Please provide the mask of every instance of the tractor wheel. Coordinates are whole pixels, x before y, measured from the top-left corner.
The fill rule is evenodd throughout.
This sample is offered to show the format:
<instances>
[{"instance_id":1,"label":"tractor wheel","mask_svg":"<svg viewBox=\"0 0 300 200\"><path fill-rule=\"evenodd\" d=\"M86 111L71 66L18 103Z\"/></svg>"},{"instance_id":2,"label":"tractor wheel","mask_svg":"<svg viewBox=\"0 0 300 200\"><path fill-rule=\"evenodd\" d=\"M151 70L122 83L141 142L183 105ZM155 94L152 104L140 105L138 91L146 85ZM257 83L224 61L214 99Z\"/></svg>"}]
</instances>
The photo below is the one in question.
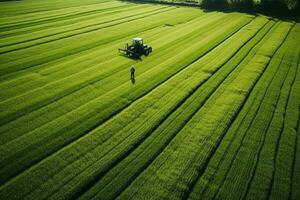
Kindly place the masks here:
<instances>
[{"instance_id":1,"label":"tractor wheel","mask_svg":"<svg viewBox=\"0 0 300 200\"><path fill-rule=\"evenodd\" d=\"M149 51L148 48L145 52L145 56L148 56L149 55Z\"/></svg>"}]
</instances>

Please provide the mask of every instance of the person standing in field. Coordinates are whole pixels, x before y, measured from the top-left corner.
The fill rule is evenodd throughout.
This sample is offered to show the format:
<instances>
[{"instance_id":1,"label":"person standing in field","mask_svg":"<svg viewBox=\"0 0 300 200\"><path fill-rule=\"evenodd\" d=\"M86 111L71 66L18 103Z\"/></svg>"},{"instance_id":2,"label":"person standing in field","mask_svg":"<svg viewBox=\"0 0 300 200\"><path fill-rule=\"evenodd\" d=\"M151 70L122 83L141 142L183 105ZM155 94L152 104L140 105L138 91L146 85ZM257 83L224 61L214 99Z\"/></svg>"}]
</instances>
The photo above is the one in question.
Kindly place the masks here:
<instances>
[{"instance_id":1,"label":"person standing in field","mask_svg":"<svg viewBox=\"0 0 300 200\"><path fill-rule=\"evenodd\" d=\"M131 79L134 79L135 77L135 69L134 65L131 65L130 71L131 73Z\"/></svg>"}]
</instances>

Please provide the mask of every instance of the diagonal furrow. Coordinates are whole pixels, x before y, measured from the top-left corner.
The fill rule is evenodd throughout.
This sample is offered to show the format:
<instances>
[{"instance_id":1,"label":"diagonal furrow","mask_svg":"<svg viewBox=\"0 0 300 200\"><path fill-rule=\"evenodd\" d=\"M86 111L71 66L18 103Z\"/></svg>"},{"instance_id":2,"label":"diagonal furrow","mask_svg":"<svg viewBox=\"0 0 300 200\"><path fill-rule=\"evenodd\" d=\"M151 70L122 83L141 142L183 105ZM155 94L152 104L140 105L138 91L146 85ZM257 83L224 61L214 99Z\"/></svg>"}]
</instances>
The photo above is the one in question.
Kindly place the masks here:
<instances>
[{"instance_id":1,"label":"diagonal furrow","mask_svg":"<svg viewBox=\"0 0 300 200\"><path fill-rule=\"evenodd\" d=\"M244 23L245 23L245 22L244 21Z\"/></svg>"},{"instance_id":2,"label":"diagonal furrow","mask_svg":"<svg viewBox=\"0 0 300 200\"><path fill-rule=\"evenodd\" d=\"M219 92L211 96L207 104L195 115L170 144L138 178L118 197L121 199L137 199L141 197L145 198L154 199L163 198L167 196L172 199L180 199L188 189L189 185L196 176L200 168L204 165L207 158L209 158L210 153L216 146L220 138L218 133L222 133L223 129L226 128L226 124L230 123L232 118L225 117L216 113L216 112L229 114L234 117L240 108L250 91L239 87L248 87L252 88L263 72L269 59L266 58L265 62L259 62L260 54L272 55L280 43L277 37L284 38L285 34L276 35L268 42L268 46L274 47L266 53L264 48L261 48L259 52L243 70L227 81L218 90ZM244 84L239 86L235 83L242 80ZM219 127L211 127L212 124L219 124ZM206 150L205 152L199 149L199 145ZM218 123L212 122L215 118L219 120ZM227 110L233 106L234 106L234 111ZM281 27L288 30L289 25ZM260 70L253 68L255 66L262 69ZM236 88L237 92L231 87ZM279 33L280 29L275 33ZM241 104L237 104L239 100ZM224 108L224 102L226 102L225 106ZM213 113L211 115L206 113ZM198 134L203 132L203 134Z\"/></svg>"}]
</instances>

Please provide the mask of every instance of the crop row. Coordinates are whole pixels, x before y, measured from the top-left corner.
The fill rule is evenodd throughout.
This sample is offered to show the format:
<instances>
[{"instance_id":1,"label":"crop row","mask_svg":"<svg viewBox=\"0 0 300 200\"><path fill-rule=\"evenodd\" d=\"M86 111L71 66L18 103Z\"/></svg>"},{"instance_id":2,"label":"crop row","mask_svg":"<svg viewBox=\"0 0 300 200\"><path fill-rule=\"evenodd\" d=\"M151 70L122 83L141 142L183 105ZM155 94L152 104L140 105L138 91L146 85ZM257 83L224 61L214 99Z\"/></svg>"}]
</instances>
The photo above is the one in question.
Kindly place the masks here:
<instances>
[{"instance_id":1,"label":"crop row","mask_svg":"<svg viewBox=\"0 0 300 200\"><path fill-rule=\"evenodd\" d=\"M121 66L125 64L129 65L132 61L125 60L124 58L116 57L116 49L127 39L128 41L131 37L126 36L126 37L108 44L100 46L91 50L80 53L70 56L68 56L55 62L49 63L38 67L38 70L35 70L36 74L31 73L33 70L29 70L29 73L25 72L17 77L3 83L1 89L10 93L1 98L9 98L12 96L19 96L21 91L23 93L45 85L51 81L41 81L41 84L37 83L36 78L33 78L39 76L45 79L57 81L64 78L68 77L77 73L87 71L93 68L96 73L105 73L110 72L112 76L117 71L119 71ZM175 30L162 27L160 27L144 32L139 33L148 39L146 40L156 45L156 51L162 52L167 51L171 48L175 41L180 41L178 37L184 40L184 36L188 37L199 31L204 27L214 22L222 17L222 15L208 15L199 19L198 17L182 26L178 25ZM183 29L188 29L183 35L182 31ZM15 85L22 85L19 90ZM157 37L158 33L163 34L163 36ZM168 37L172 37L173 40L168 40ZM106 68L103 70L99 71L99 68ZM207 20L205 24L203 20ZM95 57L95 59L91 59L91 57ZM208 17L212 18L208 20Z\"/></svg>"},{"instance_id":2,"label":"crop row","mask_svg":"<svg viewBox=\"0 0 300 200\"><path fill-rule=\"evenodd\" d=\"M126 22L123 21L118 24L113 26L109 25L106 28L102 27L102 29L93 31L87 30L86 35L79 30L71 35L67 34L65 38L59 38L55 39L51 42L47 42L31 48L22 49L1 55L0 60L4 62L0 69L2 74L5 73L5 74L19 70L23 70L30 67L38 65L83 51L88 50L99 45L108 43L117 39L139 32L152 29L158 26L163 25L165 21L169 21L171 24L174 23L180 22L184 19L191 17L192 18L196 16L196 12L183 11L178 14L183 16L175 19L170 16L178 13L175 9L169 8L170 12L156 11L156 15L154 15L155 12L144 14L144 18L148 19L150 23L144 23L144 19L141 16L136 19L130 19ZM44 48L48 50L43 53ZM159 12L163 12L162 14L158 15ZM63 40L63 47L61 44ZM129 30L128 27L132 27Z\"/></svg>"},{"instance_id":3,"label":"crop row","mask_svg":"<svg viewBox=\"0 0 300 200\"><path fill-rule=\"evenodd\" d=\"M147 71L139 76L143 77L138 85L136 84L135 88L128 87L128 82L116 88L103 96L101 96L73 111L35 130L28 134L2 146L1 149L1 160L11 161L10 164L2 168L3 175L8 176L33 163L59 148L69 142L81 136L88 130L106 119L110 117L119 110L123 109L124 107L143 95L162 82L185 67L185 63L190 63L190 61L209 50L232 34L244 24L249 22L249 18L237 18L235 23L223 27L223 30L228 30L227 34L221 31L213 34L211 34L187 48L178 55L185 59L180 62L176 62L176 60L172 59L167 60L159 65L154 65L153 69ZM161 72L161 68L165 68L164 65L173 65L173 68L169 68ZM119 104L108 107L105 105L111 105L113 102L119 102ZM19 150L9 151L10 147L16 149L16 144ZM130 94L131 96L124 98L122 94ZM181 49L174 49L174 51L178 51ZM198 51L202 48L202 53ZM102 104L98 104L100 100ZM122 75L127 77L127 74ZM15 168L15 171L10 170ZM58 87L54 89L57 91ZM52 142L48 143L50 139ZM159 62L159 60L154 61Z\"/></svg>"},{"instance_id":4,"label":"crop row","mask_svg":"<svg viewBox=\"0 0 300 200\"><path fill-rule=\"evenodd\" d=\"M6 19L4 20L5 22L8 18L12 18L12 20L15 18L23 18L29 16L35 16L41 14L40 17L45 17L42 13L45 15L49 14L50 15L55 15L56 12L61 10L62 12L67 10L89 5L94 6L102 3L109 2L109 0L88 0L84 2L83 2L79 0L68 0L61 2L63 1L55 0L46 0L42 2L34 1L32 1L24 3L20 2L1 2L1 18Z\"/></svg>"},{"instance_id":5,"label":"crop row","mask_svg":"<svg viewBox=\"0 0 300 200\"><path fill-rule=\"evenodd\" d=\"M110 146L123 140L122 138L127 135L129 130L131 133L138 132L145 133L146 135L155 123L150 123L152 120L157 123L165 117L166 113L170 112L171 108L176 108L176 102L180 102L184 97L178 94L178 91L184 92L183 95L188 95L191 89L181 89L180 87L186 88L185 87L194 85L194 87L200 84L198 79L201 77L207 80L207 73L204 69L204 73L199 73L199 75L193 78L183 81L185 77L189 74L193 74L193 71L197 72L197 68L202 67L205 62L208 62L209 58L197 65L195 62L194 69L190 66L178 74L179 78L174 79L174 83L170 80L165 83L161 87L163 91L159 90L155 90L149 94L149 100L146 100L148 95L142 99L138 101L140 105L134 108L129 108L128 107L129 111L124 111L124 114L120 114L110 122L103 126L99 127L99 130L94 131L85 139L81 139L69 148L73 149L73 147L77 149L76 151L72 150L71 152L75 153L82 148L83 152L89 152L87 156L79 155L83 158L77 161L72 165L62 158L65 156L58 152L59 156L51 157L54 159L59 159L56 161L64 161L60 163L65 165L69 164L65 170L75 169L75 168L81 171L84 166L89 164L92 160L86 158L96 158L96 156L91 156L91 150L92 146L98 147L92 152L97 152L103 154L111 148ZM245 31L241 30L239 34L232 36L234 38L228 39L230 40L221 46L219 50L215 49L214 55L218 55L225 48L230 44L236 48L232 48L232 52L219 61L219 65L223 63L226 58L230 58L230 55L234 54L238 45L242 45L243 42L235 39L237 38L241 38L242 35L245 39L244 42L246 42L257 30L262 24L266 23L265 19L257 19L253 24L249 24L245 29ZM32 194L31 199L36 194L40 194L40 190L44 190L47 186L47 185L52 183L53 179L52 178L50 182L46 182L40 187L44 189L39 188ZM99 143L95 143L97 138L92 139L91 136L100 138L97 140L104 142L104 138L113 137L105 143L101 147ZM166 98L171 100L174 95L174 91L179 96L170 101L170 105L166 106L165 104ZM136 142L141 135L133 135L129 137L135 140L131 141ZM151 115L151 119L146 120L149 122L145 124L143 118ZM65 172L63 171L54 177L56 178L61 178L60 174L64 177ZM129 123L129 127L124 127L125 123L126 125L125 119L133 122ZM112 137L107 134L108 129L111 133L115 133L116 135ZM91 142L94 141L92 145L88 145L90 149L86 149L87 145L85 144ZM171 89L179 82L179 88ZM68 179L72 177L65 177L61 182L63 183L65 179L69 180ZM78 175L77 171L72 171L72 174ZM213 66L218 63L213 62L209 64ZM68 195L68 191L63 191L64 195ZM80 148L79 148L77 143L83 143ZM40 165L47 165L51 164L47 162ZM126 147L128 145L124 146L120 145L121 149ZM151 102L158 105L151 106ZM35 171L34 174L40 174L40 172ZM43 167L35 167L38 169L43 169ZM253 34L245 34L245 32L249 32ZM118 128L123 128L118 132L117 130ZM104 133L100 135L100 129ZM160 97L166 93L165 97ZM118 147L115 150L119 152ZM58 162L55 162L58 168ZM44 195L48 194L46 190ZM68 161L73 158L69 157ZM137 126L141 123L141 127ZM131 131L130 128L135 128ZM136 129L140 130L142 131L137 131ZM53 170L55 169L49 166ZM79 179L77 177L75 180ZM117 122L117 120L121 122ZM97 158L100 156L99 154ZM50 163L54 163L53 161Z\"/></svg>"},{"instance_id":6,"label":"crop row","mask_svg":"<svg viewBox=\"0 0 300 200\"><path fill-rule=\"evenodd\" d=\"M272 177L269 162L272 162L272 153L277 151L271 146L276 144L269 142L264 145L261 155L268 154L263 159L262 166L258 166L267 169L261 174L260 168L256 169L257 173L255 177L251 177L252 173L255 168L255 161L258 157L257 154L261 147L254 147L254 145L259 145L264 139L265 131L268 127L269 121L273 117L265 117L271 115L274 108L273 104L278 96L278 87L280 88L289 67L281 67L281 61L286 59L285 55L286 49L296 45L294 37L297 35L297 29L293 28L287 40L272 58L270 63L263 76L256 85L240 113L229 129L221 143L217 151L208 165L204 173L198 181L191 194L191 199L196 199L200 196L207 198L222 197L226 196L232 198L245 195L247 194L250 198L263 198L268 193L270 181ZM263 119L256 119L256 126L253 121L255 117L263 117ZM276 130L268 134L273 134L275 140ZM237 168L231 170L229 175L229 170L233 165ZM227 187L235 188L235 192L231 193L232 190ZM246 175L250 177L241 179L239 178ZM253 183L248 188L247 184L250 184L251 179ZM240 164L233 164L233 159ZM240 149L243 153L237 153ZM222 187L218 194L219 187ZM250 164L250 162L254 163L254 166ZM286 76L290 78L294 76ZM226 179L226 184L223 180ZM270 111L271 114L267 115ZM248 134L246 137L246 131ZM256 155L256 157L250 158ZM238 155L243 157L238 157Z\"/></svg>"},{"instance_id":7,"label":"crop row","mask_svg":"<svg viewBox=\"0 0 300 200\"><path fill-rule=\"evenodd\" d=\"M298 23L239 13L205 12L199 9L108 1L88 0L84 3L79 0L43 0L45 1L1 2L0 15L0 63L0 199L201 199L298 199L300 178L300 129L300 103L299 99L300 79L300 27ZM154 48L154 52L141 60L132 60L117 54L117 49L138 35ZM129 68L132 63L136 68L135 82L130 81ZM21 9L12 8L15 3ZM15 17L9 13L15 9Z\"/></svg>"},{"instance_id":8,"label":"crop row","mask_svg":"<svg viewBox=\"0 0 300 200\"><path fill-rule=\"evenodd\" d=\"M165 11L174 9L175 8L161 7L154 7L151 6L147 7L141 7L141 9L136 8L133 13L132 10L122 12L118 12L114 14L109 13L105 15L96 17L100 17L101 20L96 20L93 18L90 20L84 20L78 19L78 23L67 24L61 27L55 25L51 27L53 28L44 30L43 28L39 31L35 32L7 38L5 38L0 42L2 43L0 51L1 53L5 53L27 48L50 42L55 41L73 36L79 35L100 30L108 27L115 26L121 23L128 22L145 17L157 14L157 13Z\"/></svg>"},{"instance_id":9,"label":"crop row","mask_svg":"<svg viewBox=\"0 0 300 200\"><path fill-rule=\"evenodd\" d=\"M63 74L63 78L68 77L68 73L72 75L74 73L78 78L84 77L82 72L86 74L85 70L93 74L90 76L86 76L86 78L90 83L92 82L90 77L96 77L94 85L99 85L101 90L95 90L92 94L99 96L112 89L116 87L120 84L124 83L128 81L127 67L130 63L130 61L122 59L114 59L113 62L105 63L105 65L113 66L107 69L102 71L97 70L104 67L103 65L97 65L91 69L84 64L79 74L76 69L75 74L74 69L64 71L65 70L59 70L62 66L68 64L63 62L62 65L54 66L55 68L53 71L57 70L57 73L53 73L53 77L58 77L58 81L60 76L59 74ZM171 49L177 49L173 47L180 41L184 42L188 41L183 39L187 36L190 36L201 30L197 28L189 32L187 30L186 34L180 34L180 32L186 28L190 28L196 25L195 22L193 22L181 27L178 27L178 31L166 30L161 32L167 34L163 37L157 38L157 35L154 36L155 40L151 41L158 45L157 46L159 50L168 52L170 48ZM147 71L147 62L150 68L154 66L153 62L159 57L163 60L165 58L158 55L152 57L148 60L143 61L141 69L139 69L139 74L142 74L142 72ZM4 126L1 128L1 132L5 133L5 131L22 124L27 122L22 121L19 123L9 123L13 125ZM59 112L60 111L52 107L46 109L48 122L50 120L49 111ZM79 98L78 97L70 102L70 99L64 102L64 97L58 101L63 101L57 107L62 106L65 102L71 103ZM59 83L60 87L64 86L64 84L68 82L64 79ZM80 102L87 102L91 99L87 99L83 96ZM8 86L8 91L9 89L13 90L14 83ZM214 19L210 22L213 22L222 16L216 16L216 18L211 16ZM208 22L205 26L200 26L200 29L211 24ZM81 59L77 59L73 62L82 62ZM172 37L172 40L170 40L166 43L168 37ZM15 135L19 135L17 130L14 130ZM41 117L42 113L40 111L37 116ZM82 91L85 87L81 87L78 91ZM31 98L33 98L33 93L29 93ZM87 85L87 89L89 90L92 88ZM39 88L39 91L44 91L43 88ZM106 83L100 80L104 80L108 79ZM88 62L88 65L93 65L93 63ZM34 119L34 117L28 119L28 121ZM6 141L6 139L2 137L2 141ZM101 62L101 60L96 60L96 62ZM138 62L137 67L141 66ZM25 89L27 90L31 89L30 87ZM153 34L152 30L149 35ZM89 54L86 56L94 56ZM170 52L169 51L170 55L174 52ZM68 63L72 66L73 60L72 63ZM168 49L163 50L164 47ZM86 60L84 56L83 61ZM37 94L37 99L38 97L39 92ZM200 33L203 33L203 29ZM122 70L121 72L115 72ZM112 84L113 81L116 84ZM55 101L54 104L58 104ZM55 115L53 119L56 119ZM31 129L35 129L32 126ZM23 129L18 131L24 131ZM124 70L124 65L126 67ZM84 92L87 94L89 92ZM49 107L49 105L45 106ZM98 81L99 83L95 82Z\"/></svg>"},{"instance_id":10,"label":"crop row","mask_svg":"<svg viewBox=\"0 0 300 200\"><path fill-rule=\"evenodd\" d=\"M159 127L153 131L149 137L130 154L128 155L119 163L113 168L109 170L106 175L95 181L96 182L81 198L85 199L88 198L92 198L96 199L101 197L105 197L105 199L113 199L141 173L165 147L176 135L189 120L199 109L222 82L235 68L238 64L249 51L262 37L266 31L270 30L272 23L269 23L261 30L246 45L242 47L238 54L228 61L220 66L220 62L214 62L211 58L209 62L202 59L192 65L197 65L204 66L204 62L206 67L201 67L199 71L203 73L207 73L207 68L213 67L211 71L212 75L206 82L202 83L200 87L196 88L188 99L183 102L172 114L162 121ZM209 55L214 56L218 55L217 51L213 51ZM235 36L239 37L239 33ZM226 41L223 45L227 45ZM224 46L220 51L224 50ZM230 53L226 57L230 57ZM228 43L232 42L230 39ZM215 67L221 67L216 69Z\"/></svg>"},{"instance_id":11,"label":"crop row","mask_svg":"<svg viewBox=\"0 0 300 200\"><path fill-rule=\"evenodd\" d=\"M92 5L81 7L76 9L72 8L56 10L55 12L49 13L46 12L36 13L28 15L24 15L5 18L1 18L0 27L1 25L2 30L0 34L2 36L9 36L10 34L14 34L27 33L28 30L34 31L41 27L49 27L52 25L65 24L65 22L76 22L78 18L83 19L88 19L91 17L100 16L104 15L108 12L114 11L118 11L119 9L128 8L132 8L139 7L135 5L121 4L117 2L104 2L97 5Z\"/></svg>"},{"instance_id":12,"label":"crop row","mask_svg":"<svg viewBox=\"0 0 300 200\"><path fill-rule=\"evenodd\" d=\"M210 96L207 103L200 109L164 150L130 185L120 196L120 199L141 198L153 199L162 198L181 199L189 190L190 185L204 166L208 159L211 157L229 126L241 108L255 84L264 72L270 60L269 55L272 55L280 45L291 25L287 23L281 24L279 28L275 30L268 40L255 54L241 70L233 74L225 80L215 93Z\"/></svg>"}]
</instances>

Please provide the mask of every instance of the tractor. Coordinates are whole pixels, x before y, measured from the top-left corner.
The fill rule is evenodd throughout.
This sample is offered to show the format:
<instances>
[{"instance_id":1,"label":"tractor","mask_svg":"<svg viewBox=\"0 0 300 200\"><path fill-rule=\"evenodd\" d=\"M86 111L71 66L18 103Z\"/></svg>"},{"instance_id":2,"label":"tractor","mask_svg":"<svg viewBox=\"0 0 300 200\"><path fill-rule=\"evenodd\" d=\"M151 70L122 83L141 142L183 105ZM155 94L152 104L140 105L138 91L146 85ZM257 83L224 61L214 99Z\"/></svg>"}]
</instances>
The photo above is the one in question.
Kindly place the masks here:
<instances>
[{"instance_id":1,"label":"tractor","mask_svg":"<svg viewBox=\"0 0 300 200\"><path fill-rule=\"evenodd\" d=\"M121 53L126 53L124 54L130 57L140 58L143 55L148 56L152 51L152 47L151 47L147 45L143 44L143 39L141 38L133 38L132 42L133 43L129 45L128 43L126 44L124 49L119 49L120 54Z\"/></svg>"}]
</instances>

